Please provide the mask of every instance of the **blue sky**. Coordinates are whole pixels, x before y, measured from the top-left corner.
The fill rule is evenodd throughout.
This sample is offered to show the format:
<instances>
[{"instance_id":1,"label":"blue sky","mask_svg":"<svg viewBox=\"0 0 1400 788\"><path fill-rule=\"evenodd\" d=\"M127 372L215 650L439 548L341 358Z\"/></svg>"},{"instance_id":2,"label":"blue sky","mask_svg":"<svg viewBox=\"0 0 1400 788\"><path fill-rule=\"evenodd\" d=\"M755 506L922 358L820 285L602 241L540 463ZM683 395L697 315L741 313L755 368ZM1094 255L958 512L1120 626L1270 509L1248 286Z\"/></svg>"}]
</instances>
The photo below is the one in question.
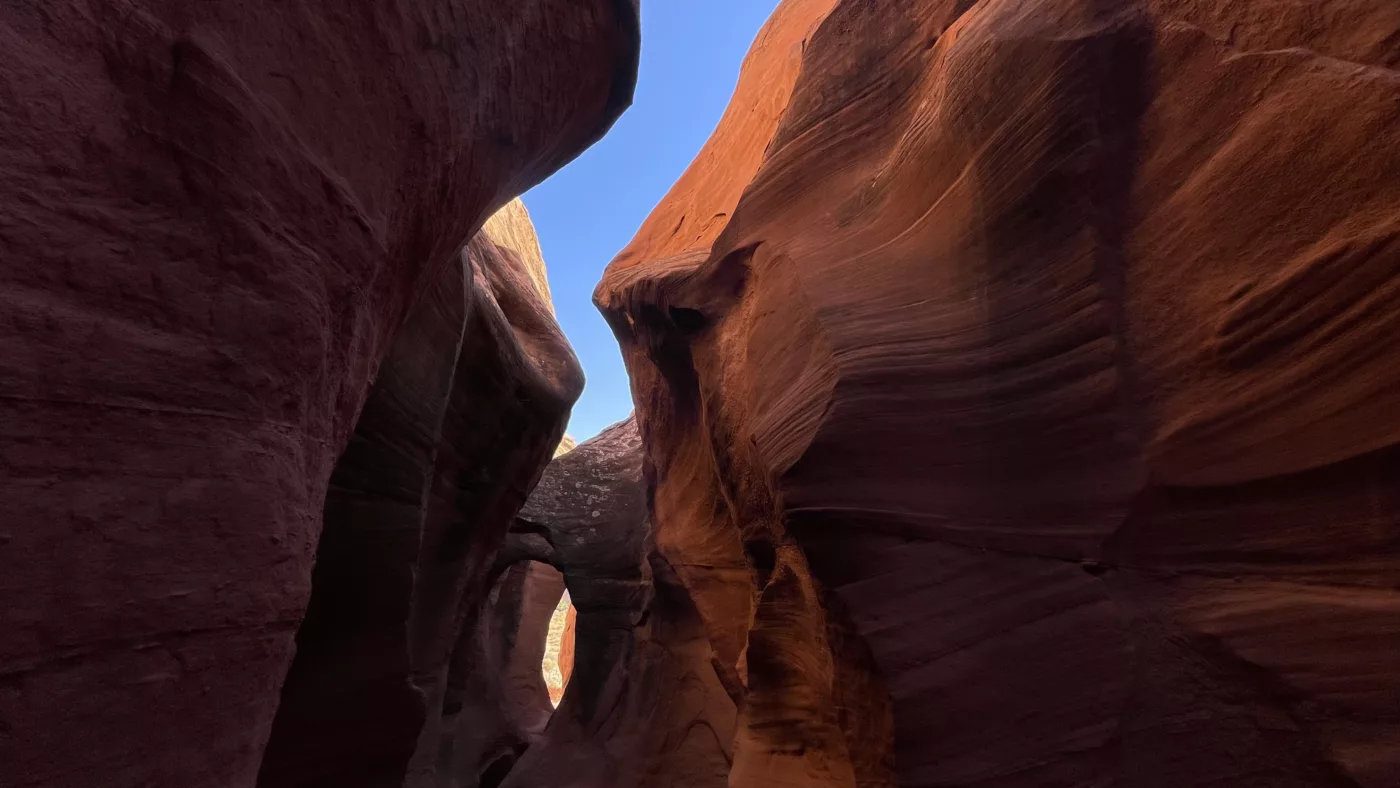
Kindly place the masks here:
<instances>
[{"instance_id":1,"label":"blue sky","mask_svg":"<svg viewBox=\"0 0 1400 788\"><path fill-rule=\"evenodd\" d=\"M756 34L776 6L778 0L643 0L641 70L633 104L605 138L555 175L523 196L541 242L557 318L586 371L588 385L574 409L568 433L581 441L624 418L631 409L630 389L616 341L591 302L591 293L608 261L624 246L706 141L725 109L734 88L742 60Z\"/></svg>"}]
</instances>

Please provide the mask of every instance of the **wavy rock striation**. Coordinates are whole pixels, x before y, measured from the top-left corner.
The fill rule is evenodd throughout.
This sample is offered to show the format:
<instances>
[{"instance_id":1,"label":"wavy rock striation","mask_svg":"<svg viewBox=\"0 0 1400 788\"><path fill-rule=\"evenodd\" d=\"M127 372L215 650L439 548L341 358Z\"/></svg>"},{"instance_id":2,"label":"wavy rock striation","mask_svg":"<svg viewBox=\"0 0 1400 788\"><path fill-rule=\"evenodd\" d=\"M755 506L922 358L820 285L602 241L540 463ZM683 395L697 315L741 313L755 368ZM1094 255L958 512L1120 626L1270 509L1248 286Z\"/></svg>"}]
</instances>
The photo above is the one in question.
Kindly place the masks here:
<instances>
[{"instance_id":1,"label":"wavy rock striation","mask_svg":"<svg viewBox=\"0 0 1400 788\"><path fill-rule=\"evenodd\" d=\"M731 108L705 149L606 273L594 297L619 337L634 384L656 546L686 588L740 710L730 786L1236 786L1389 788L1400 783L1400 483L1400 127L1400 8L1383 0L1131 0L788 0L749 53Z\"/></svg>"},{"instance_id":2,"label":"wavy rock striation","mask_svg":"<svg viewBox=\"0 0 1400 788\"><path fill-rule=\"evenodd\" d=\"M575 363L517 255L483 235L458 254L492 210L550 173L601 135L629 101L637 62L637 11L632 0L287 3L280 0L89 2L10 3L0 13L0 407L0 768L6 786L235 788L263 784L389 785L430 768L445 666L506 527L554 448L580 381Z\"/></svg>"}]
</instances>

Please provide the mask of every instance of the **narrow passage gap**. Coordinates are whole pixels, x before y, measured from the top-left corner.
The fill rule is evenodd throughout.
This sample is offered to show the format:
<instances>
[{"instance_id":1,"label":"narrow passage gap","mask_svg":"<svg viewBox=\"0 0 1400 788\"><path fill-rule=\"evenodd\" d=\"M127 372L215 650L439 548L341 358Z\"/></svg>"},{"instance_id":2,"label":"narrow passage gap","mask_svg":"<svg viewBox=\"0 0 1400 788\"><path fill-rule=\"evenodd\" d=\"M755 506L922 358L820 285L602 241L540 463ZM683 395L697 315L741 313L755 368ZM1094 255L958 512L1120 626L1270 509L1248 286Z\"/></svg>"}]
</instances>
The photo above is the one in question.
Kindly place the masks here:
<instances>
[{"instance_id":1,"label":"narrow passage gap","mask_svg":"<svg viewBox=\"0 0 1400 788\"><path fill-rule=\"evenodd\" d=\"M545 651L541 666L541 671L549 693L550 701L553 707L557 708L562 698L571 673L573 662L575 613L568 591L565 590L550 619Z\"/></svg>"}]
</instances>

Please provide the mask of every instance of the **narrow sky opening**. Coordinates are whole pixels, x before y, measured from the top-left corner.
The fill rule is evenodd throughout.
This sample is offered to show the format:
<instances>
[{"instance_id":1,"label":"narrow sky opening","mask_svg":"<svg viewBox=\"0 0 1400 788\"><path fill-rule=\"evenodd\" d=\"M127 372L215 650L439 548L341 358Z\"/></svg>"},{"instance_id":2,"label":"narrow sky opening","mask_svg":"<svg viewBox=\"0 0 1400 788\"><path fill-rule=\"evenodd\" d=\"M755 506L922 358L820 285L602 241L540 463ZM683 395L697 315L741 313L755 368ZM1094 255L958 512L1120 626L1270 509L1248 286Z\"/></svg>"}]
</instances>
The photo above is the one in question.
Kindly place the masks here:
<instances>
[{"instance_id":1,"label":"narrow sky opening","mask_svg":"<svg viewBox=\"0 0 1400 788\"><path fill-rule=\"evenodd\" d=\"M702 147L722 115L737 81L740 65L754 38L777 4L777 0L711 0L702 4L664 0L642 3L642 44L641 67L634 103L605 138L564 169L524 196L543 249L557 318L586 371L588 385L574 409L568 432L580 442L627 416L632 407L629 384L615 339L591 301L592 292L609 260L629 242L639 226Z\"/></svg>"}]
</instances>

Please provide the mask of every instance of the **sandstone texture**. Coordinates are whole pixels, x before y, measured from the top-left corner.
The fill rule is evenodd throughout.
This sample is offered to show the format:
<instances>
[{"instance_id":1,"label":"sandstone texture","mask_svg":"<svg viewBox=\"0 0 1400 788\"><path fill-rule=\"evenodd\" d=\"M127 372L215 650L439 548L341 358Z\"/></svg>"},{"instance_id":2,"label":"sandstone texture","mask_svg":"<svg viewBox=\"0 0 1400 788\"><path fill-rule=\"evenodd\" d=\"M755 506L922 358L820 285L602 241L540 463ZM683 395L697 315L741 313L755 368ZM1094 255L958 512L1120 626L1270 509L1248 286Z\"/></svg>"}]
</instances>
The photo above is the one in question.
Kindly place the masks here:
<instances>
[{"instance_id":1,"label":"sandstone texture","mask_svg":"<svg viewBox=\"0 0 1400 788\"><path fill-rule=\"evenodd\" d=\"M714 653L717 676L738 704L730 787L788 786L1393 788L1400 784L1400 172L1400 6L1386 0L787 0L749 53L731 108L703 152L607 271L594 297L618 335L632 377L656 558L674 571ZM580 605L580 679L587 623Z\"/></svg>"},{"instance_id":2,"label":"sandstone texture","mask_svg":"<svg viewBox=\"0 0 1400 788\"><path fill-rule=\"evenodd\" d=\"M459 637L488 594L495 549L559 440L581 377L537 284L536 248L512 248L513 234L475 234L489 215L594 142L629 102L638 58L638 12L632 0L286 2L282 0L8 2L0 11L0 488L0 782L8 788L245 788L258 785L387 786L433 771L449 666Z\"/></svg>"}]
</instances>

